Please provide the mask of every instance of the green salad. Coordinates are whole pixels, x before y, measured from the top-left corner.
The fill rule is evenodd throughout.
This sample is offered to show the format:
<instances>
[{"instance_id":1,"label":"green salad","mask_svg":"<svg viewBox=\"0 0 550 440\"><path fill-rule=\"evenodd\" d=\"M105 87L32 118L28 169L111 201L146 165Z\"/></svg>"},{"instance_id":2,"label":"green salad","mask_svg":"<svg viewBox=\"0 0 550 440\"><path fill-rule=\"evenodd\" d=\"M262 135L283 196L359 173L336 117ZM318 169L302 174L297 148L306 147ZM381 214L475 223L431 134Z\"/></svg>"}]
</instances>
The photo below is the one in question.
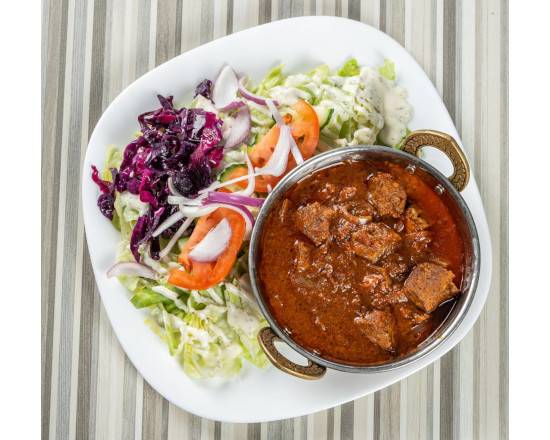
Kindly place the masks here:
<instances>
[{"instance_id":1,"label":"green salad","mask_svg":"<svg viewBox=\"0 0 550 440\"><path fill-rule=\"evenodd\" d=\"M318 152L347 145L380 144L398 148L407 133L412 114L406 91L396 83L395 67L388 59L379 67L362 66L353 58L333 71L325 64L305 73L286 74L282 66L274 67L257 86L239 76L227 65L214 83L206 79L196 87L194 100L186 107L175 108L172 97L159 96L160 108L139 116L140 130L125 148L108 147L102 173L93 166L92 177L99 187L98 208L120 233L116 262L106 275L117 278L131 293L130 302L137 308L147 311L147 324L166 344L171 355L178 360L186 374L195 379L234 376L248 363L262 369L269 364L257 340L258 331L267 324L253 296L248 276L248 239L254 220L266 194L291 167L290 157L298 164ZM305 135L298 136L297 120Z\"/></svg>"}]
</instances>

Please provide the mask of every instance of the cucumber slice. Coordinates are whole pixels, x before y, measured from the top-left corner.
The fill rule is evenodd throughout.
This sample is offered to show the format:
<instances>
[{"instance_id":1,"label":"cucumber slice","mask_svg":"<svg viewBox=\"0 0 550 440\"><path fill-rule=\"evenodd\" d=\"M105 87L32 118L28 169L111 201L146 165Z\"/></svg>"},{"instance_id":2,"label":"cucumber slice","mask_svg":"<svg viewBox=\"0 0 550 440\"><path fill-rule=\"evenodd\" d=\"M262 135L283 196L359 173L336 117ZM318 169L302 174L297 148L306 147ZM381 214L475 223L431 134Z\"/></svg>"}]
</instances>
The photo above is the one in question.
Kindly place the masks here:
<instances>
[{"instance_id":1,"label":"cucumber slice","mask_svg":"<svg viewBox=\"0 0 550 440\"><path fill-rule=\"evenodd\" d=\"M339 134L339 138L344 139L351 140L352 137L357 128L357 125L354 120L350 119L347 119L342 125Z\"/></svg>"},{"instance_id":2,"label":"cucumber slice","mask_svg":"<svg viewBox=\"0 0 550 440\"><path fill-rule=\"evenodd\" d=\"M255 145L257 141L258 137L258 135L257 133L253 133L249 138L249 140L247 144L250 147Z\"/></svg>"},{"instance_id":3,"label":"cucumber slice","mask_svg":"<svg viewBox=\"0 0 550 440\"><path fill-rule=\"evenodd\" d=\"M323 130L328 124L333 116L334 110L333 108L321 107L315 107L316 112L319 120L320 130Z\"/></svg>"},{"instance_id":4,"label":"cucumber slice","mask_svg":"<svg viewBox=\"0 0 550 440\"><path fill-rule=\"evenodd\" d=\"M232 164L227 167L221 172L219 176L219 180L220 182L224 182L230 179L230 177L229 177L234 169L244 167L246 170L247 166L247 165L243 163L234 163L236 164Z\"/></svg>"}]
</instances>

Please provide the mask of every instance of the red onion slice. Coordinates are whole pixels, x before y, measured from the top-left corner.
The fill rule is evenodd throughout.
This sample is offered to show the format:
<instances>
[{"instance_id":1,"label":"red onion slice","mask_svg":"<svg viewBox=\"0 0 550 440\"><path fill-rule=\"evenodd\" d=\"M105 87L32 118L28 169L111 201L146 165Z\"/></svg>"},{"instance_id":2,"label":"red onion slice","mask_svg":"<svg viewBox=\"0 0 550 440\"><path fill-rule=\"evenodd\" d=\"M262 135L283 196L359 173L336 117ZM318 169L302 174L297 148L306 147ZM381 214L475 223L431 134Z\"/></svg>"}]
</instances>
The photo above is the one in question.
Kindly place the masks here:
<instances>
[{"instance_id":1,"label":"red onion slice","mask_svg":"<svg viewBox=\"0 0 550 440\"><path fill-rule=\"evenodd\" d=\"M221 70L214 84L212 92L212 99L217 109L221 109L225 108L235 100L238 88L238 82L237 77L233 69L226 64Z\"/></svg>"},{"instance_id":2,"label":"red onion slice","mask_svg":"<svg viewBox=\"0 0 550 440\"><path fill-rule=\"evenodd\" d=\"M220 192L210 192L206 200L209 202L222 203L229 203L247 206L257 207L261 207L265 199L246 196L240 194Z\"/></svg>"},{"instance_id":3,"label":"red onion slice","mask_svg":"<svg viewBox=\"0 0 550 440\"><path fill-rule=\"evenodd\" d=\"M185 217L181 211L178 211L168 217L164 222L159 225L152 235L154 237L156 237L166 230L179 221Z\"/></svg>"},{"instance_id":4,"label":"red onion slice","mask_svg":"<svg viewBox=\"0 0 550 440\"><path fill-rule=\"evenodd\" d=\"M251 125L250 111L246 105L240 108L236 115L224 147L227 150L239 145L246 140L250 133Z\"/></svg>"},{"instance_id":5,"label":"red onion slice","mask_svg":"<svg viewBox=\"0 0 550 440\"><path fill-rule=\"evenodd\" d=\"M286 170L288 164L288 160L291 144L290 140L291 136L290 126L284 125L280 127L279 138L273 152L266 165L261 168L256 168L256 172L265 175L279 176L283 175Z\"/></svg>"},{"instance_id":6,"label":"red onion slice","mask_svg":"<svg viewBox=\"0 0 550 440\"><path fill-rule=\"evenodd\" d=\"M193 199L182 196L169 195L167 199L167 202L172 205L181 205L196 206L200 206L202 202L203 196L199 196Z\"/></svg>"},{"instance_id":7,"label":"red onion slice","mask_svg":"<svg viewBox=\"0 0 550 440\"><path fill-rule=\"evenodd\" d=\"M266 104L272 115L277 125L281 126L285 125L282 116L279 112L274 101L270 99L266 99Z\"/></svg>"},{"instance_id":8,"label":"red onion slice","mask_svg":"<svg viewBox=\"0 0 550 440\"><path fill-rule=\"evenodd\" d=\"M246 80L245 76L238 81L238 90L242 97L249 100L261 105L266 105L266 98L254 94L245 88L244 81ZM279 104L275 101L272 101L277 105Z\"/></svg>"},{"instance_id":9,"label":"red onion slice","mask_svg":"<svg viewBox=\"0 0 550 440\"><path fill-rule=\"evenodd\" d=\"M232 231L228 221L224 218L212 229L205 236L189 253L189 258L197 262L210 262L215 261L220 254L227 248L232 235Z\"/></svg>"},{"instance_id":10,"label":"red onion slice","mask_svg":"<svg viewBox=\"0 0 550 440\"><path fill-rule=\"evenodd\" d=\"M242 190L234 192L234 194L240 194L246 196L251 196L255 189L255 180L254 169L250 159L247 152L245 152L245 158L247 166L247 171L248 183L246 188Z\"/></svg>"},{"instance_id":11,"label":"red onion slice","mask_svg":"<svg viewBox=\"0 0 550 440\"><path fill-rule=\"evenodd\" d=\"M172 237L165 247L162 250L159 254L159 258L163 258L168 255L171 250L176 243L179 239L186 231L189 227L194 219L193 217L189 217L184 221L180 227Z\"/></svg>"},{"instance_id":12,"label":"red onion slice","mask_svg":"<svg viewBox=\"0 0 550 440\"><path fill-rule=\"evenodd\" d=\"M129 276L137 276L145 278L153 279L157 279L157 273L152 269L150 267L140 263L134 262L119 262L110 267L106 273L107 278L122 276L120 275Z\"/></svg>"},{"instance_id":13,"label":"red onion slice","mask_svg":"<svg viewBox=\"0 0 550 440\"><path fill-rule=\"evenodd\" d=\"M267 99L266 103L272 115L275 120L277 125L281 127L284 125L284 121L275 104L273 100ZM303 156L302 155L293 137L290 135L290 150L295 160L298 165L304 162Z\"/></svg>"},{"instance_id":14,"label":"red onion slice","mask_svg":"<svg viewBox=\"0 0 550 440\"><path fill-rule=\"evenodd\" d=\"M231 102L224 107L217 109L222 112L227 112L238 109L244 106L246 106L246 104L242 101L241 101L236 100Z\"/></svg>"},{"instance_id":15,"label":"red onion slice","mask_svg":"<svg viewBox=\"0 0 550 440\"><path fill-rule=\"evenodd\" d=\"M204 216L209 214L217 208L213 208L210 206L190 206L180 205L180 210L184 215L185 217L189 217L194 218Z\"/></svg>"},{"instance_id":16,"label":"red onion slice","mask_svg":"<svg viewBox=\"0 0 550 440\"><path fill-rule=\"evenodd\" d=\"M304 160L300 150L296 143L294 138L293 138L291 134L290 139L290 149L293 156L297 164L298 165L299 165L304 162Z\"/></svg>"},{"instance_id":17,"label":"red onion slice","mask_svg":"<svg viewBox=\"0 0 550 440\"><path fill-rule=\"evenodd\" d=\"M254 218L252 214L249 209L244 206L230 203L222 203L206 202L206 204L214 209L223 208L231 209L238 213L242 216L245 221L246 227L246 237L250 236L254 222Z\"/></svg>"}]
</instances>

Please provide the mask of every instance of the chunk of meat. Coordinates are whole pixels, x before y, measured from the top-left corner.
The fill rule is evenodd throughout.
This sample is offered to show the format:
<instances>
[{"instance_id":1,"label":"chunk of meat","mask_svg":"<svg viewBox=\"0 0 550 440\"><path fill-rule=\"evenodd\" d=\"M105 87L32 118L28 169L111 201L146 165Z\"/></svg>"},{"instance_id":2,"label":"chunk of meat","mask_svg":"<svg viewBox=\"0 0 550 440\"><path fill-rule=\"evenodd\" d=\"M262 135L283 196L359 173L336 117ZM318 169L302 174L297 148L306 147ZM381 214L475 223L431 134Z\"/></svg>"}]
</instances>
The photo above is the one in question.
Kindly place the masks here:
<instances>
[{"instance_id":1,"label":"chunk of meat","mask_svg":"<svg viewBox=\"0 0 550 440\"><path fill-rule=\"evenodd\" d=\"M363 278L361 285L365 291L370 294L374 294L377 289L384 291L388 291L391 285L391 280L387 277L386 277L381 273L367 273Z\"/></svg>"},{"instance_id":2,"label":"chunk of meat","mask_svg":"<svg viewBox=\"0 0 550 440\"><path fill-rule=\"evenodd\" d=\"M397 254L391 254L382 261L382 265L387 271L389 275L393 280L401 282L405 279L406 275L410 268L408 263L405 258L401 255Z\"/></svg>"},{"instance_id":3,"label":"chunk of meat","mask_svg":"<svg viewBox=\"0 0 550 440\"><path fill-rule=\"evenodd\" d=\"M378 172L368 180L367 187L369 194L369 201L376 209L381 216L390 216L398 219L404 211L407 195L402 186L394 179L392 175L388 173Z\"/></svg>"},{"instance_id":4,"label":"chunk of meat","mask_svg":"<svg viewBox=\"0 0 550 440\"><path fill-rule=\"evenodd\" d=\"M323 182L319 182L319 186L320 188L317 192L317 199L322 201L326 201L335 197L335 196L338 192L340 187L337 185L329 182L327 183Z\"/></svg>"},{"instance_id":5,"label":"chunk of meat","mask_svg":"<svg viewBox=\"0 0 550 440\"><path fill-rule=\"evenodd\" d=\"M338 202L343 202L348 201L354 198L357 193L357 188L353 186L346 186L340 190L338 197Z\"/></svg>"},{"instance_id":6,"label":"chunk of meat","mask_svg":"<svg viewBox=\"0 0 550 440\"><path fill-rule=\"evenodd\" d=\"M422 323L429 319L430 315L424 312L409 302L401 303L395 305L393 309L397 316L410 322L414 326Z\"/></svg>"},{"instance_id":7,"label":"chunk of meat","mask_svg":"<svg viewBox=\"0 0 550 440\"><path fill-rule=\"evenodd\" d=\"M389 254L394 251L401 239L400 235L383 223L368 223L352 234L352 249L357 255L366 259L375 264L379 259Z\"/></svg>"},{"instance_id":8,"label":"chunk of meat","mask_svg":"<svg viewBox=\"0 0 550 440\"><path fill-rule=\"evenodd\" d=\"M406 209L405 214L405 233L412 233L422 231L428 228L429 226L428 222L420 215L420 210L417 206L413 205Z\"/></svg>"},{"instance_id":9,"label":"chunk of meat","mask_svg":"<svg viewBox=\"0 0 550 440\"><path fill-rule=\"evenodd\" d=\"M373 271L366 274L361 282L361 286L364 291L372 295L376 292L388 292L391 288L392 283L390 278L388 274L384 268L376 268L380 270Z\"/></svg>"},{"instance_id":10,"label":"chunk of meat","mask_svg":"<svg viewBox=\"0 0 550 440\"><path fill-rule=\"evenodd\" d=\"M324 206L317 202L313 202L299 208L294 215L294 221L297 228L305 235L318 247L330 237L330 226L332 218L336 215L335 211L329 208Z\"/></svg>"},{"instance_id":11,"label":"chunk of meat","mask_svg":"<svg viewBox=\"0 0 550 440\"><path fill-rule=\"evenodd\" d=\"M393 304L402 303L407 302L407 298L403 292L400 288L396 286L387 291L379 290L373 295L371 299L371 303L372 307L380 309Z\"/></svg>"},{"instance_id":12,"label":"chunk of meat","mask_svg":"<svg viewBox=\"0 0 550 440\"><path fill-rule=\"evenodd\" d=\"M395 336L395 324L393 316L389 311L375 310L367 311L363 316L354 318L354 323L357 324L362 333L374 344L387 351L394 351L396 345Z\"/></svg>"},{"instance_id":13,"label":"chunk of meat","mask_svg":"<svg viewBox=\"0 0 550 440\"><path fill-rule=\"evenodd\" d=\"M350 241L353 233L357 230L357 226L353 223L344 218L340 217L336 220L338 221L333 222L333 233L337 244L343 246L345 243Z\"/></svg>"},{"instance_id":14,"label":"chunk of meat","mask_svg":"<svg viewBox=\"0 0 550 440\"><path fill-rule=\"evenodd\" d=\"M304 272L308 270L311 266L311 247L302 241L296 240L294 244L294 249L295 253L294 264L295 270L298 272Z\"/></svg>"},{"instance_id":15,"label":"chunk of meat","mask_svg":"<svg viewBox=\"0 0 550 440\"><path fill-rule=\"evenodd\" d=\"M409 248L410 253L413 261L417 261L425 255L429 245L432 241L430 232L426 230L407 234L403 238L404 246Z\"/></svg>"},{"instance_id":16,"label":"chunk of meat","mask_svg":"<svg viewBox=\"0 0 550 440\"><path fill-rule=\"evenodd\" d=\"M422 263L415 267L405 282L403 288L406 295L416 306L428 313L434 311L440 304L456 295L459 291L453 282L454 274L445 268L433 263Z\"/></svg>"},{"instance_id":17,"label":"chunk of meat","mask_svg":"<svg viewBox=\"0 0 550 440\"><path fill-rule=\"evenodd\" d=\"M371 204L366 201L362 200L355 201L351 201L338 205L338 209L341 214L349 221L353 223L363 225L371 221L376 212L374 208Z\"/></svg>"}]
</instances>

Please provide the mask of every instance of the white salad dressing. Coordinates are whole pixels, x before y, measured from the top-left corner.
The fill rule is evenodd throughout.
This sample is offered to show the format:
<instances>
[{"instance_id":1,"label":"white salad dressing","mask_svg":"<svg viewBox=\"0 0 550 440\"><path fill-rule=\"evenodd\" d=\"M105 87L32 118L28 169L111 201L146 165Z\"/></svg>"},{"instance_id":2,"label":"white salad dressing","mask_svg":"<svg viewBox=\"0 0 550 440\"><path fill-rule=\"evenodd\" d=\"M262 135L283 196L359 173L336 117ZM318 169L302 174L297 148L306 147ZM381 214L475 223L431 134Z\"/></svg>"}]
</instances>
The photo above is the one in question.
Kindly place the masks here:
<instances>
[{"instance_id":1,"label":"white salad dressing","mask_svg":"<svg viewBox=\"0 0 550 440\"><path fill-rule=\"evenodd\" d=\"M307 99L311 97L311 95L304 91L293 87L281 86L275 86L271 91L271 98L278 102L279 105L290 106L296 103L300 99Z\"/></svg>"},{"instance_id":2,"label":"white salad dressing","mask_svg":"<svg viewBox=\"0 0 550 440\"><path fill-rule=\"evenodd\" d=\"M408 103L406 90L385 78L372 68L364 67L361 71L361 81L363 85L361 93L367 100L371 102L377 111L382 114L384 121L384 125L379 135L382 142L387 145L396 145L405 136L408 124L413 116L413 111L412 106Z\"/></svg>"}]
</instances>

